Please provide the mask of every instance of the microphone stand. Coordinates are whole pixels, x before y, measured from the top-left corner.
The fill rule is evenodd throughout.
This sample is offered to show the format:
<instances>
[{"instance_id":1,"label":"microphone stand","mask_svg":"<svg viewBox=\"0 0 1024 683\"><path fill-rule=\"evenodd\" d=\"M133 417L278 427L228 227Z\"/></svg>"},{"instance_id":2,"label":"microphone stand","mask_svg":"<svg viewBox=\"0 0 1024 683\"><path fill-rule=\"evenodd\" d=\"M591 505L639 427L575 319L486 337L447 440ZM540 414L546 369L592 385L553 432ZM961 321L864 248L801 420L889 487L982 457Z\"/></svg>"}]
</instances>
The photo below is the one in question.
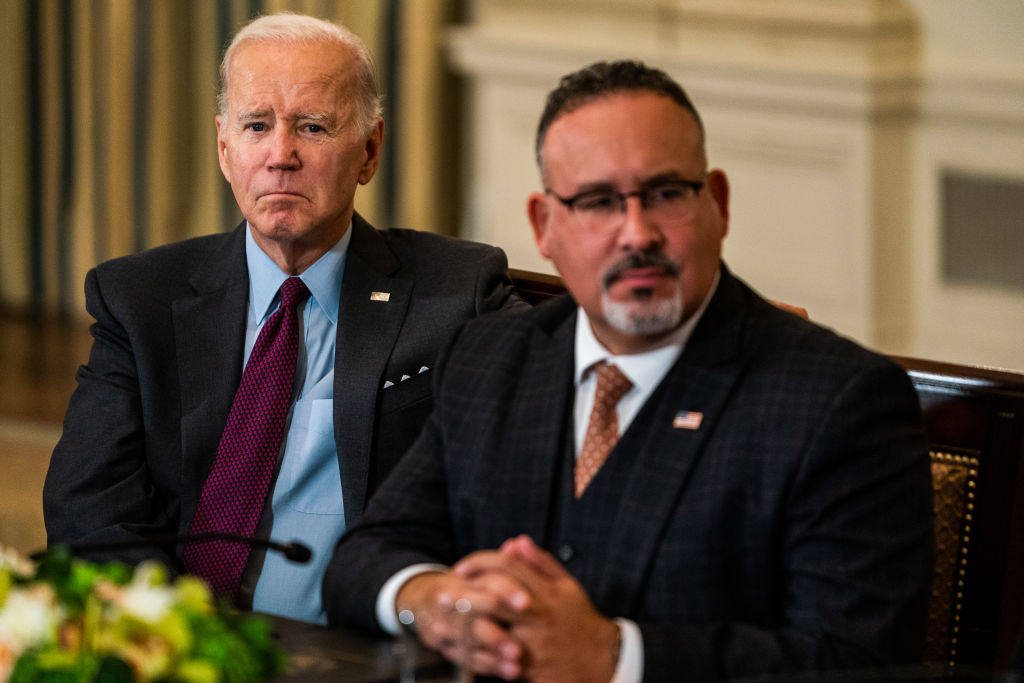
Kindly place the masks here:
<instances>
[{"instance_id":1,"label":"microphone stand","mask_svg":"<svg viewBox=\"0 0 1024 683\"><path fill-rule=\"evenodd\" d=\"M206 532L181 536L168 534L129 539L73 544L64 544L73 555L85 552L136 548L151 544L183 544L217 540L247 545L254 547L263 547L283 554L287 560L298 563L306 563L312 558L312 549L297 540L286 543L225 532ZM48 551L42 550L31 554L29 558L37 562Z\"/></svg>"}]
</instances>

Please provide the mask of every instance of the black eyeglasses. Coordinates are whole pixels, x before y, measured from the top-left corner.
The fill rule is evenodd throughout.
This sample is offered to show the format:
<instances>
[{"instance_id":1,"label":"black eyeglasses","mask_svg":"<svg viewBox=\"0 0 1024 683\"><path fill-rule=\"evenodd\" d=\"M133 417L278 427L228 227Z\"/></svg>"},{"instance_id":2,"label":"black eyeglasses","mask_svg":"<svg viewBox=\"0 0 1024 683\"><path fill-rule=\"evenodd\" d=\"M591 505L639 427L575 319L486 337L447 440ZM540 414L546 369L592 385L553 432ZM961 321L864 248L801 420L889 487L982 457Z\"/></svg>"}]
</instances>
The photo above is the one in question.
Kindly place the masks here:
<instances>
[{"instance_id":1,"label":"black eyeglasses","mask_svg":"<svg viewBox=\"0 0 1024 683\"><path fill-rule=\"evenodd\" d=\"M696 211L698 194L705 184L701 181L672 179L654 182L632 192L621 192L611 189L588 190L569 197L562 197L549 188L544 191L558 200L580 219L595 227L604 227L618 220L626 210L628 197L638 197L644 209L666 220L675 221L683 221L691 219Z\"/></svg>"}]
</instances>

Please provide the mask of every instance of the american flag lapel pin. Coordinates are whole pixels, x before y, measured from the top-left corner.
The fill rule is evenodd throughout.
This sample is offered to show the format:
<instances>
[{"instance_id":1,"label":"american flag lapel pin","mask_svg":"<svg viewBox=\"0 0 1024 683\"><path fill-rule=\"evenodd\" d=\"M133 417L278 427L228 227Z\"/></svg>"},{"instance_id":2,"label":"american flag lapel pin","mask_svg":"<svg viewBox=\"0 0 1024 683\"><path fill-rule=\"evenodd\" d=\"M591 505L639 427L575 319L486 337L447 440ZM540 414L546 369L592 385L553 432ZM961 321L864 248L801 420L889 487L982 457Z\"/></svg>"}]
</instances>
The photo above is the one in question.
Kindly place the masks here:
<instances>
[{"instance_id":1,"label":"american flag lapel pin","mask_svg":"<svg viewBox=\"0 0 1024 683\"><path fill-rule=\"evenodd\" d=\"M370 300L373 301L384 302L388 302L390 298L390 292L372 291L370 295Z\"/></svg>"},{"instance_id":2,"label":"american flag lapel pin","mask_svg":"<svg viewBox=\"0 0 1024 683\"><path fill-rule=\"evenodd\" d=\"M698 430L703 420L703 413L695 411L680 411L674 417L672 423L672 427L676 429Z\"/></svg>"}]
</instances>

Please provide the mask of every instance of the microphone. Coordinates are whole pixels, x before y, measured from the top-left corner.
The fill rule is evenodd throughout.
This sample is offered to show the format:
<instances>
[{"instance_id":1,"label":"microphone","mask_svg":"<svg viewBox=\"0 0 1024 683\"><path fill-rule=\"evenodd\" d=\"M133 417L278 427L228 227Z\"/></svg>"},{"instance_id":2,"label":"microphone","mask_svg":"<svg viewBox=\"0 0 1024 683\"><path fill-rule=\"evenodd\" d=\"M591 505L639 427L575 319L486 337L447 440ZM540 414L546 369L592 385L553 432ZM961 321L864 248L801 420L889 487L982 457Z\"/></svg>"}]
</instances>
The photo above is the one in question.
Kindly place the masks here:
<instances>
[{"instance_id":1,"label":"microphone","mask_svg":"<svg viewBox=\"0 0 1024 683\"><path fill-rule=\"evenodd\" d=\"M74 544L63 544L73 555L85 552L136 548L150 544L183 544L217 540L264 548L278 552L291 562L306 563L312 558L312 551L308 546L298 541L284 543L272 540L225 532L206 532L190 535L158 535L139 538ZM30 559L39 560L47 551L41 550L30 555Z\"/></svg>"}]
</instances>

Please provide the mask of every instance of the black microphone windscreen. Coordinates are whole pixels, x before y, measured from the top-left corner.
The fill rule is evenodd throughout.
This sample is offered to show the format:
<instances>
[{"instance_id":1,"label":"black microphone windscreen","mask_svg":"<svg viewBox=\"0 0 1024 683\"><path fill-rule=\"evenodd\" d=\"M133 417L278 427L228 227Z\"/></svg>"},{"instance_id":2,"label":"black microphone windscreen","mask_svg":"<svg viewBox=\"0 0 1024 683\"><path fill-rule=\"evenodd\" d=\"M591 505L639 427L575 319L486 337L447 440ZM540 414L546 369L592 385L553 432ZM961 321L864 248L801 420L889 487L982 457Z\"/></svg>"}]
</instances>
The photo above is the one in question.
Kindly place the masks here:
<instances>
[{"instance_id":1,"label":"black microphone windscreen","mask_svg":"<svg viewBox=\"0 0 1024 683\"><path fill-rule=\"evenodd\" d=\"M292 562L301 563L308 562L312 556L312 552L309 547L299 542L294 541L283 546L282 551L285 557Z\"/></svg>"}]
</instances>

